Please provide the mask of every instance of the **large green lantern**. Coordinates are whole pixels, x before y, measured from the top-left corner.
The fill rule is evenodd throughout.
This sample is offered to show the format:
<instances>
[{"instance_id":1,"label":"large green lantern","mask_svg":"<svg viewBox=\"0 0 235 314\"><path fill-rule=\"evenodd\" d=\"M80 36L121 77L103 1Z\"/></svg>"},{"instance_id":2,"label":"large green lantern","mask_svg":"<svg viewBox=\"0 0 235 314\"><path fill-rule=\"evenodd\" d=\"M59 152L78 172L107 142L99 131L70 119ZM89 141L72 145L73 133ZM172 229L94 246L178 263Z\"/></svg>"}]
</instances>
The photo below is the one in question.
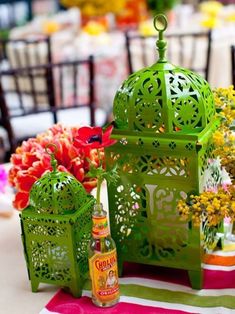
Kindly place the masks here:
<instances>
[{"instance_id":1,"label":"large green lantern","mask_svg":"<svg viewBox=\"0 0 235 314\"><path fill-rule=\"evenodd\" d=\"M68 288L75 297L81 296L82 287L88 271L88 264L87 247L90 239L91 229L91 215L94 203L94 198L86 193L84 188L73 176L68 173L61 172L56 170L56 162L52 154L53 171L47 173L37 180L33 186L30 193L30 205L21 214L22 238L29 277L31 283L32 291L36 292L40 283L48 283Z\"/></svg>"},{"instance_id":2,"label":"large green lantern","mask_svg":"<svg viewBox=\"0 0 235 314\"><path fill-rule=\"evenodd\" d=\"M168 24L163 15L155 17L155 26L159 33L157 44L159 59L156 63L129 76L123 83L116 94L113 107L114 121L113 138L117 139L117 144L107 149L108 164L110 168L117 163L120 179L117 183L109 185L108 190L111 232L117 246L120 272L124 261L178 268L187 270L193 288L200 289L202 285L203 275L201 266L203 253L200 230L181 220L176 210L176 206L179 199L193 193L200 193L203 189L203 182L204 172L212 155L213 148L211 142L212 135L219 123L215 115L215 108L212 91L209 85L201 76L188 70L170 64L165 58L166 43L162 35ZM161 29L157 28L156 22L159 17L164 25Z\"/></svg>"}]
</instances>

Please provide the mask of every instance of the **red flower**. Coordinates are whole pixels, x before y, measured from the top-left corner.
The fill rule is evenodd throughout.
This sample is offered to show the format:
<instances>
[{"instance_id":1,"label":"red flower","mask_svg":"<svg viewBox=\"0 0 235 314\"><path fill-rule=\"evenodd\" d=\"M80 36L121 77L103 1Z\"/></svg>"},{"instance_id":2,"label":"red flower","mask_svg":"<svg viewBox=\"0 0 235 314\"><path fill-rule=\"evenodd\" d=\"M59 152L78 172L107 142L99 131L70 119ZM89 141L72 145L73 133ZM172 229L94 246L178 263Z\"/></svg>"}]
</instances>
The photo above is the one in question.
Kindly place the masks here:
<instances>
[{"instance_id":1,"label":"red flower","mask_svg":"<svg viewBox=\"0 0 235 314\"><path fill-rule=\"evenodd\" d=\"M83 183L87 190L97 184L96 202L100 204L100 190L102 181L107 178L108 173L105 171L104 148L113 145L117 141L110 138L113 128L111 124L103 133L102 128L98 127L81 127L77 132L74 137L74 146L78 148L85 156L85 160L84 164L87 168L91 167L92 171L88 175L94 178L87 180L85 179ZM113 180L114 178L114 172L113 174ZM109 175L109 179L111 178Z\"/></svg>"},{"instance_id":2,"label":"red flower","mask_svg":"<svg viewBox=\"0 0 235 314\"><path fill-rule=\"evenodd\" d=\"M97 185L97 179L95 178L87 178L83 183L83 185L87 192L90 193Z\"/></svg>"},{"instance_id":3,"label":"red flower","mask_svg":"<svg viewBox=\"0 0 235 314\"><path fill-rule=\"evenodd\" d=\"M85 176L84 161L84 160L79 157L74 158L71 162L71 170L74 175L77 179L78 180L81 182L83 182Z\"/></svg>"},{"instance_id":4,"label":"red flower","mask_svg":"<svg viewBox=\"0 0 235 314\"><path fill-rule=\"evenodd\" d=\"M77 134L74 138L74 146L78 148L85 148L83 149L90 148L98 148L107 147L112 145L116 143L116 140L110 139L110 136L112 132L113 127L111 124L106 130L103 134L103 132L101 127L82 127L78 129Z\"/></svg>"},{"instance_id":5,"label":"red flower","mask_svg":"<svg viewBox=\"0 0 235 314\"><path fill-rule=\"evenodd\" d=\"M29 192L17 192L15 196L15 199L13 201L13 205L16 209L21 210L26 207L27 207L29 198Z\"/></svg>"},{"instance_id":6,"label":"red flower","mask_svg":"<svg viewBox=\"0 0 235 314\"><path fill-rule=\"evenodd\" d=\"M17 187L20 191L27 192L30 190L33 184L37 179L37 177L33 176L27 174L27 171L23 171L18 173L17 178L18 180Z\"/></svg>"}]
</instances>

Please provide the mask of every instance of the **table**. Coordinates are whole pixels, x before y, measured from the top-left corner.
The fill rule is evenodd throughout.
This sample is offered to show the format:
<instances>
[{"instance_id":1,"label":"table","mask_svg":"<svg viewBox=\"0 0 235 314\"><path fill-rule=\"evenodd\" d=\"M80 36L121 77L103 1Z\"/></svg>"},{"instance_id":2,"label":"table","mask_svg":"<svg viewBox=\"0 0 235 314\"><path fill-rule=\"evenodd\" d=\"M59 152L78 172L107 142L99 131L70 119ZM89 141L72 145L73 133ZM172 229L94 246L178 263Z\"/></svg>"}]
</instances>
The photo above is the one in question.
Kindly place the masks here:
<instances>
[{"instance_id":1,"label":"table","mask_svg":"<svg viewBox=\"0 0 235 314\"><path fill-rule=\"evenodd\" d=\"M125 313L139 313L140 308L137 305L139 304L146 307L146 313L152 310L151 313L168 313L168 309L174 309L178 306L178 310L195 313L202 309L203 299L207 300L209 308L204 312L199 313L235 313L235 309L234 296L235 292L234 285L234 264L231 264L231 259L235 260L235 251L218 253L217 258L230 262L225 266L217 266L221 264L206 262L206 260L204 265L206 282L206 287L199 292L191 289L187 281L186 274L182 270L164 269L151 271L151 277L144 277L146 267L137 273L135 269L130 269L129 277L124 277L120 280L123 290L121 301L118 308L121 308L115 313L124 313L120 311L125 305ZM14 210L11 218L4 218L0 217L0 247L1 251L0 266L1 271L0 280L1 285L0 304L0 313L9 314L30 314L49 313L45 306L58 290L57 286L40 284L38 293L32 293L30 283L28 279L26 265L24 258L20 234L21 234L20 226L19 213ZM67 302L68 306L76 302L77 306L81 305L80 309L84 309L84 298L74 300L70 295L65 295L62 291L56 296L57 304ZM132 285L138 285L138 289L133 291L134 297L128 298L125 294L125 287L128 283ZM144 293L141 299L141 293L146 289L145 294L148 289L148 284L151 289L156 289L155 293L151 295L149 300ZM103 192L107 189L103 185L102 192L102 202L107 205L107 195ZM167 309L159 312L150 306L165 308ZM91 301L87 301L86 308L97 310L92 308ZM208 255L208 259L213 261L216 256ZM8 190L9 199L12 198L12 191ZM172 280L162 281L166 276ZM50 301L49 309L53 307ZM10 163L5 167L9 169ZM139 278L141 274L144 278ZM90 313L90 311L84 312L85 313ZM225 301L222 302L224 296ZM165 295L162 293L166 291Z\"/></svg>"}]
</instances>

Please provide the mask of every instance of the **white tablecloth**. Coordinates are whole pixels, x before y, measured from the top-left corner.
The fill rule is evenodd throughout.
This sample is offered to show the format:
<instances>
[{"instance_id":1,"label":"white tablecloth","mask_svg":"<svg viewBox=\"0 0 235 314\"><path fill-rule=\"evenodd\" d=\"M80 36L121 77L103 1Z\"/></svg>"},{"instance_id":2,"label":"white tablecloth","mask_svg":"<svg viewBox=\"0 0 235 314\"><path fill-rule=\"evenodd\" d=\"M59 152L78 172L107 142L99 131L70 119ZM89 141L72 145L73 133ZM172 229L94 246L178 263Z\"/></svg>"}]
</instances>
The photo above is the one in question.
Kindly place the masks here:
<instances>
[{"instance_id":1,"label":"white tablecloth","mask_svg":"<svg viewBox=\"0 0 235 314\"><path fill-rule=\"evenodd\" d=\"M1 249L0 267L1 271L0 276L1 289L0 298L0 313L5 314L38 314L44 306L56 292L58 288L54 286L40 284L40 290L36 293L32 293L31 288L23 253L23 247L21 241L21 235L19 215L18 212L14 211L13 215L9 218L0 217L0 251Z\"/></svg>"}]
</instances>

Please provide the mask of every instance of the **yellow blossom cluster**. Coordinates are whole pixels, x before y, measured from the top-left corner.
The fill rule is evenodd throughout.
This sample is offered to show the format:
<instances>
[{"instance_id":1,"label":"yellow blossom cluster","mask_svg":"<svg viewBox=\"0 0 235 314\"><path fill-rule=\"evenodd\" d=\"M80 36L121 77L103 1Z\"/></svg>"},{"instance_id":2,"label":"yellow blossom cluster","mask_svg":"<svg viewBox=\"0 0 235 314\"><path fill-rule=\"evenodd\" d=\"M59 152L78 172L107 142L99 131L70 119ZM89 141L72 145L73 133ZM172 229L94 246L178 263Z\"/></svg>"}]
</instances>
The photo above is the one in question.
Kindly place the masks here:
<instances>
[{"instance_id":1,"label":"yellow blossom cluster","mask_svg":"<svg viewBox=\"0 0 235 314\"><path fill-rule=\"evenodd\" d=\"M235 120L235 91L232 85L227 88L219 88L214 90L214 96L216 108L218 114L221 118L221 124L218 130L214 132L213 139L215 147L214 151L215 155L220 157L221 161L221 166L222 164L230 175L233 182L235 178L235 134L231 127Z\"/></svg>"},{"instance_id":2,"label":"yellow blossom cluster","mask_svg":"<svg viewBox=\"0 0 235 314\"><path fill-rule=\"evenodd\" d=\"M177 205L177 209L180 215L182 220L187 221L192 221L194 226L200 226L201 222L206 222L208 227L218 226L220 222L222 222L225 217L230 217L235 222L235 186L231 185L226 189L220 188L215 192L210 191L206 191L198 195L191 195L189 201L185 200L180 200Z\"/></svg>"},{"instance_id":3,"label":"yellow blossom cluster","mask_svg":"<svg viewBox=\"0 0 235 314\"><path fill-rule=\"evenodd\" d=\"M213 15L213 16L218 14L221 10L223 7L223 5L218 1L207 1L209 2L204 2L200 4L200 10L201 12L209 15Z\"/></svg>"},{"instance_id":4,"label":"yellow blossom cluster","mask_svg":"<svg viewBox=\"0 0 235 314\"><path fill-rule=\"evenodd\" d=\"M101 16L102 16L110 12L114 13L118 13L124 8L126 1L126 0L111 1L103 0L61 0L61 4L65 6L66 7L78 7L83 15L88 17Z\"/></svg>"},{"instance_id":5,"label":"yellow blossom cluster","mask_svg":"<svg viewBox=\"0 0 235 314\"><path fill-rule=\"evenodd\" d=\"M223 5L218 1L205 1L207 2L202 2L199 7L200 10L202 14L203 18L201 21L201 25L204 27L213 29L214 28L218 26L219 26L220 22L219 14L223 7Z\"/></svg>"}]
</instances>

